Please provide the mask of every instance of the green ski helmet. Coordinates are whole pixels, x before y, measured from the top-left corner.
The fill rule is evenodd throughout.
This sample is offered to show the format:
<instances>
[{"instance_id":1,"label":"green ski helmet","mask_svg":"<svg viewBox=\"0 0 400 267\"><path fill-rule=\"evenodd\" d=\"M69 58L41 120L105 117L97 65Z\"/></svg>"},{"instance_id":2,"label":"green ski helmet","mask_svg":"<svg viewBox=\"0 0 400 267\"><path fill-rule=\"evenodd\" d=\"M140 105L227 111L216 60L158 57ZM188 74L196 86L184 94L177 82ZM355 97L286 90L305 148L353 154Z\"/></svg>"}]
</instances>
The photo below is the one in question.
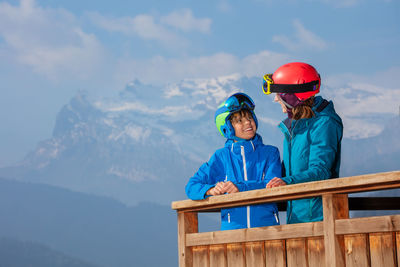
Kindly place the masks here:
<instances>
[{"instance_id":1,"label":"green ski helmet","mask_svg":"<svg viewBox=\"0 0 400 267\"><path fill-rule=\"evenodd\" d=\"M231 96L219 106L215 114L215 120L216 126L219 131L221 135L228 139L233 139L238 141L242 141L243 139L236 137L234 129L229 119L232 114L238 111L245 109L250 111L253 118L255 122L257 129L258 127L258 122L256 116L254 112L255 105L252 99L247 95L243 93L236 93Z\"/></svg>"}]
</instances>

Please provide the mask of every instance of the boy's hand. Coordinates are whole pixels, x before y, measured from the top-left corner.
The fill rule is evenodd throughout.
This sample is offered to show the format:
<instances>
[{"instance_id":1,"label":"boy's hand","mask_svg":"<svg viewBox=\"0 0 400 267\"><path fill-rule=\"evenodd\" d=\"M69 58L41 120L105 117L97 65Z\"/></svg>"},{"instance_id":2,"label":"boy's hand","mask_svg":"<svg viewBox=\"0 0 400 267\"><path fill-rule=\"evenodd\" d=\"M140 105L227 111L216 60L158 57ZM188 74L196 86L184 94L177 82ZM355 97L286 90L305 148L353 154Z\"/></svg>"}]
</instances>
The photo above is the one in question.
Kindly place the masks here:
<instances>
[{"instance_id":1,"label":"boy's hand","mask_svg":"<svg viewBox=\"0 0 400 267\"><path fill-rule=\"evenodd\" d=\"M224 182L218 182L215 186L215 187L210 188L206 193L206 195L212 195L212 196L224 194L225 193L224 188Z\"/></svg>"},{"instance_id":2,"label":"boy's hand","mask_svg":"<svg viewBox=\"0 0 400 267\"><path fill-rule=\"evenodd\" d=\"M283 186L287 184L280 178L276 177L272 179L271 179L267 185L266 184L266 188L270 188L282 186Z\"/></svg>"},{"instance_id":3,"label":"boy's hand","mask_svg":"<svg viewBox=\"0 0 400 267\"><path fill-rule=\"evenodd\" d=\"M218 182L215 186L215 187L209 189L206 193L206 195L212 195L212 196L225 194L226 193L231 194L229 193L234 193L239 192L239 191L235 184L229 181L230 182Z\"/></svg>"},{"instance_id":4,"label":"boy's hand","mask_svg":"<svg viewBox=\"0 0 400 267\"><path fill-rule=\"evenodd\" d=\"M225 193L229 193L227 194L234 193L239 192L239 191L235 184L230 181L228 182L224 182L223 186Z\"/></svg>"}]
</instances>

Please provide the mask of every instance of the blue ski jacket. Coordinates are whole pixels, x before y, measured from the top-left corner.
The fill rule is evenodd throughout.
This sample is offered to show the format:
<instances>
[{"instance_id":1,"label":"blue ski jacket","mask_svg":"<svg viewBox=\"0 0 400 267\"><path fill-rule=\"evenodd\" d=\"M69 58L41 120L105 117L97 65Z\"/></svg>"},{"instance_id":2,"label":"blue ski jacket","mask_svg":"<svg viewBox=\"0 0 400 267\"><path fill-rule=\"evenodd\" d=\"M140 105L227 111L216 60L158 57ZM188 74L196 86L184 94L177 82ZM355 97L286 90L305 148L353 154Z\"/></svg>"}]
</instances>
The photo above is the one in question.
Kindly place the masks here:
<instances>
[{"instance_id":1,"label":"blue ski jacket","mask_svg":"<svg viewBox=\"0 0 400 267\"><path fill-rule=\"evenodd\" d=\"M282 180L288 184L294 184L322 180L339 177L341 143L343 132L343 126L341 118L336 113L332 101L327 101L319 96L314 98L314 104L312 108L315 114L313 118L296 120L286 119L278 125L284 135L284 144L283 159L286 175ZM323 220L322 205L322 201L321 197L303 199L288 201L287 210L287 223L294 223L318 221Z\"/></svg>"},{"instance_id":2,"label":"blue ski jacket","mask_svg":"<svg viewBox=\"0 0 400 267\"><path fill-rule=\"evenodd\" d=\"M230 181L234 183L240 192L245 191L265 188L267 183L273 178L281 175L281 168L280 155L278 149L273 146L263 144L261 136L257 135L251 140L235 142L229 139L225 144L224 148L218 149L212 156L208 162L203 164L194 176L190 178L185 188L187 196L193 200L198 200L205 199L207 191L221 181ZM275 225L279 224L278 210L276 204L272 203L223 209L221 211L221 230L225 230L266 226Z\"/></svg>"}]
</instances>

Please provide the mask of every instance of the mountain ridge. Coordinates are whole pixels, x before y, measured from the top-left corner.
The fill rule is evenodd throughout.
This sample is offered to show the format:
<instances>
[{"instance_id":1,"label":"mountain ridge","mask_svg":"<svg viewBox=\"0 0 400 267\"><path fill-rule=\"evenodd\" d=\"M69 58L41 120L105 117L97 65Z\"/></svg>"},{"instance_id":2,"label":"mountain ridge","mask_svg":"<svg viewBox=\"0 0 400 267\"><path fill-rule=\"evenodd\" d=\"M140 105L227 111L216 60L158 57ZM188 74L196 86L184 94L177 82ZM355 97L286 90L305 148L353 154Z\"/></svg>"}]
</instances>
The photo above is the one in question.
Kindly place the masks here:
<instances>
[{"instance_id":1,"label":"mountain ridge","mask_svg":"<svg viewBox=\"0 0 400 267\"><path fill-rule=\"evenodd\" d=\"M202 163L206 162L215 150L223 146L225 140L220 135L214 125L214 113L218 103L234 92L243 91L251 96L255 100L256 106L255 112L259 120L259 132L263 138L264 143L277 146L281 150L283 139L282 134L276 126L284 117L278 104L272 102L272 97L263 95L259 87L261 82L258 78L238 75L232 75L213 79L187 79L177 83L157 86L144 84L137 80L130 83L114 97L91 99L85 92L80 92L74 97L58 113L52 137L43 141L20 162L14 166L0 168L0 176L18 180L55 185L75 191L112 197L130 205L134 205L141 201L154 201L161 204L167 204L174 200L185 198L184 187L188 179L195 173ZM400 150L396 135L400 130L399 117L380 113L367 113L361 118L338 110L344 121L345 137L342 144L343 151L341 176L349 176L371 172L399 169L395 160ZM370 131L378 135L355 139L351 133L346 135L346 131L360 131L359 127L375 127L379 121L383 130L374 129ZM354 106L360 94L368 94L357 89L358 94L352 94L343 88L338 91L339 108L344 105L342 95ZM335 90L320 91L331 97L336 105ZM385 147L377 160L373 158L374 150ZM395 121L390 125L384 125L385 121ZM157 198L152 197L153 191L157 191Z\"/></svg>"}]
</instances>

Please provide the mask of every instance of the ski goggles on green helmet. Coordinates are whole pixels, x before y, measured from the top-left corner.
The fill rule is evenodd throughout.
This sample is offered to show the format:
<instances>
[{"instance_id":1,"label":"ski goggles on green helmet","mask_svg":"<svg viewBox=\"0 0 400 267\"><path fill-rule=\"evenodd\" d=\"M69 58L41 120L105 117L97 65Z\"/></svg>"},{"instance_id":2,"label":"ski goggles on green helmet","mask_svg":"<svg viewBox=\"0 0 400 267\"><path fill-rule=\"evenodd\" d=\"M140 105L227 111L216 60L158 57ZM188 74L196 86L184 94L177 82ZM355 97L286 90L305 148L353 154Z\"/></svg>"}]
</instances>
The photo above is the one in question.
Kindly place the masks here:
<instances>
[{"instance_id":1,"label":"ski goggles on green helmet","mask_svg":"<svg viewBox=\"0 0 400 267\"><path fill-rule=\"evenodd\" d=\"M243 140L235 136L235 132L233 127L229 119L232 114L239 111L244 110L248 110L250 111L255 122L258 128L258 124L257 119L254 113L255 104L251 98L247 95L243 93L237 93L231 96L220 105L215 113L215 120L216 126L219 131L221 135L229 139L233 139L239 141L243 141Z\"/></svg>"},{"instance_id":2,"label":"ski goggles on green helmet","mask_svg":"<svg viewBox=\"0 0 400 267\"><path fill-rule=\"evenodd\" d=\"M243 93L236 93L230 97L224 102L222 107L231 113L244 109L254 110L255 106L254 102L253 101L250 97Z\"/></svg>"}]
</instances>

